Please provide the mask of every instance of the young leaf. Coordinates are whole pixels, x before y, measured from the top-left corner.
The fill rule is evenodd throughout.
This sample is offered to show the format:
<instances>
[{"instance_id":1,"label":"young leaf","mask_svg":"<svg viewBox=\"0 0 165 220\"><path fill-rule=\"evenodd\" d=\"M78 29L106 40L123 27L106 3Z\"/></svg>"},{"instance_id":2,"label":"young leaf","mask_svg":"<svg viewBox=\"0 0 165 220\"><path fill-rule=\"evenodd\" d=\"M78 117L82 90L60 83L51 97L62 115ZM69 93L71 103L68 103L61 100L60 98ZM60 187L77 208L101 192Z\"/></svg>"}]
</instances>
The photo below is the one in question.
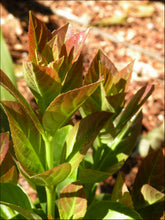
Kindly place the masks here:
<instances>
[{"instance_id":1,"label":"young leaf","mask_svg":"<svg viewBox=\"0 0 165 220\"><path fill-rule=\"evenodd\" d=\"M111 113L107 112L96 112L91 115L90 115L83 119L75 125L69 134L66 141L66 157L67 157L66 161L70 163L72 167L72 171L71 172L76 169L79 164L87 152L87 151L92 144L94 140L103 126L106 124L107 120L111 117Z\"/></svg>"},{"instance_id":2,"label":"young leaf","mask_svg":"<svg viewBox=\"0 0 165 220\"><path fill-rule=\"evenodd\" d=\"M63 188L60 194L59 204L59 208L60 218L63 219L82 219L84 216L86 212L87 206L87 202L85 194L85 189L84 191L83 186L76 183L72 183Z\"/></svg>"},{"instance_id":3,"label":"young leaf","mask_svg":"<svg viewBox=\"0 0 165 220\"><path fill-rule=\"evenodd\" d=\"M96 89L99 85L101 81L98 81L98 82L76 89L67 92L60 95L53 100L46 110L46 112L44 113L42 121L43 121L43 125L46 131L48 131L51 135L55 135L56 130L66 123L71 117L87 99Z\"/></svg>"},{"instance_id":4,"label":"young leaf","mask_svg":"<svg viewBox=\"0 0 165 220\"><path fill-rule=\"evenodd\" d=\"M12 94L20 103L24 109L24 110L30 117L33 121L33 122L38 130L44 135L44 132L40 122L36 115L33 111L30 106L25 99L12 83L10 80L1 69L0 72L0 84Z\"/></svg>"},{"instance_id":5,"label":"young leaf","mask_svg":"<svg viewBox=\"0 0 165 220\"><path fill-rule=\"evenodd\" d=\"M43 141L41 135L36 128L33 122L29 116L30 115L26 114L20 103L12 101L3 101L1 104L5 110L9 120L12 138L13 140L16 156L19 161L24 168L26 170L32 175L43 172L44 171L45 157L45 149Z\"/></svg>"},{"instance_id":6,"label":"young leaf","mask_svg":"<svg viewBox=\"0 0 165 220\"><path fill-rule=\"evenodd\" d=\"M117 202L105 201L101 201L97 202L93 202L89 207L86 214L84 219L88 220L89 219L131 219L129 220L136 219L142 219L140 215L134 210L124 205Z\"/></svg>"},{"instance_id":7,"label":"young leaf","mask_svg":"<svg viewBox=\"0 0 165 220\"><path fill-rule=\"evenodd\" d=\"M40 52L41 53L45 46L46 42L50 40L52 36L51 32L48 29L44 23L39 20L30 12L29 15L29 30L28 34L29 44L29 61L31 61L35 63L39 62L38 61L36 57L36 51Z\"/></svg>"},{"instance_id":8,"label":"young leaf","mask_svg":"<svg viewBox=\"0 0 165 220\"><path fill-rule=\"evenodd\" d=\"M132 194L132 199L133 197L134 204L137 209L142 208L145 203L144 199L141 193L141 188L144 184L148 184L150 185L161 192L164 191L165 187L164 185L164 181L162 177L164 174L163 175L163 170L162 168L164 163L164 159L162 151L162 149L159 149L159 150L151 152L143 161L140 167L134 183Z\"/></svg>"},{"instance_id":9,"label":"young leaf","mask_svg":"<svg viewBox=\"0 0 165 220\"><path fill-rule=\"evenodd\" d=\"M84 45L85 41L89 31L89 29L85 30L87 31L83 31L75 34L68 39L67 39L65 43L67 55L69 56L70 53L73 48L73 57L72 64L77 61L78 58Z\"/></svg>"},{"instance_id":10,"label":"young leaf","mask_svg":"<svg viewBox=\"0 0 165 220\"><path fill-rule=\"evenodd\" d=\"M133 204L133 202L131 196L125 183L125 182L122 172L119 172L116 182L115 186L114 187L112 192L111 201L116 202L120 202L120 203L129 207L133 209L134 209Z\"/></svg>"},{"instance_id":11,"label":"young leaf","mask_svg":"<svg viewBox=\"0 0 165 220\"><path fill-rule=\"evenodd\" d=\"M112 85L111 84L112 79L118 71L114 65L108 58L101 50L98 50L98 51L91 64L89 68L88 72L85 77L84 82L84 84L89 84L95 82L102 76L104 76L104 83L106 90L106 94L109 89L106 87L108 86Z\"/></svg>"},{"instance_id":12,"label":"young leaf","mask_svg":"<svg viewBox=\"0 0 165 220\"><path fill-rule=\"evenodd\" d=\"M70 37L74 35L74 33L70 24L68 23L63 26L59 28L53 32L53 37L47 44L52 48L53 56L54 60L58 60L60 58L61 50L63 46L64 45L66 40L70 38Z\"/></svg>"},{"instance_id":13,"label":"young leaf","mask_svg":"<svg viewBox=\"0 0 165 220\"><path fill-rule=\"evenodd\" d=\"M22 188L16 185L8 183L0 183L0 188L1 192L0 203L1 204L5 205L18 212L27 219L31 219L40 220L41 218L41 217L32 211L33 206L32 205L29 198L28 197L22 189ZM15 199L18 198L20 199Z\"/></svg>"},{"instance_id":14,"label":"young leaf","mask_svg":"<svg viewBox=\"0 0 165 220\"><path fill-rule=\"evenodd\" d=\"M27 62L29 63L24 63L24 73L25 79L29 88L30 88L35 97L38 104L41 109L41 110L43 113L48 106L53 100L61 91L61 84L60 79L57 72L53 69L45 66L39 66L31 62Z\"/></svg>"}]
</instances>

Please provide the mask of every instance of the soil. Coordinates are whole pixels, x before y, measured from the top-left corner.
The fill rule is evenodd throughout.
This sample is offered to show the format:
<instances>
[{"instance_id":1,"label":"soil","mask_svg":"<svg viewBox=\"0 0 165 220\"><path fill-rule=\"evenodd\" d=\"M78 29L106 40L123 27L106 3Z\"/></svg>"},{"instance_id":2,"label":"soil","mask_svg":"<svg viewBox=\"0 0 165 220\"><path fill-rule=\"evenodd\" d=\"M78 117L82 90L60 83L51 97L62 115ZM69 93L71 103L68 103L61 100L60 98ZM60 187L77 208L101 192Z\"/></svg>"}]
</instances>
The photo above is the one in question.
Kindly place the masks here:
<instances>
[{"instance_id":1,"label":"soil","mask_svg":"<svg viewBox=\"0 0 165 220\"><path fill-rule=\"evenodd\" d=\"M102 49L105 54L111 59L119 70L135 58L135 65L127 97L128 100L138 89L147 83L155 84L155 90L145 104L143 110L143 119L142 134L148 132L162 124L164 120L164 3L160 1L83 1L45 1L31 0L27 1L19 0L1 0L0 6L1 8L1 26L4 37L7 44L13 60L17 79L18 88L31 105L35 107L34 99L23 78L22 71L22 62L28 60L28 13L31 9L37 17L45 23L51 31L63 25L69 21L72 25L75 32L85 29L95 23L100 23L98 27L93 27L90 32L83 50L84 60L84 71L86 72L92 59L96 53L98 49ZM125 176L127 186L131 188L142 159L139 157L130 157L126 163L123 169ZM116 179L115 175L110 177L101 184L101 190L111 192ZM127 20L118 24L108 23L108 27L102 19L109 18L122 15L126 16ZM21 176L19 182L25 189L28 193L33 201L36 199L36 192L31 188ZM141 6L149 7L144 11ZM138 46L134 49L132 45ZM109 38L104 33L108 34Z\"/></svg>"}]
</instances>

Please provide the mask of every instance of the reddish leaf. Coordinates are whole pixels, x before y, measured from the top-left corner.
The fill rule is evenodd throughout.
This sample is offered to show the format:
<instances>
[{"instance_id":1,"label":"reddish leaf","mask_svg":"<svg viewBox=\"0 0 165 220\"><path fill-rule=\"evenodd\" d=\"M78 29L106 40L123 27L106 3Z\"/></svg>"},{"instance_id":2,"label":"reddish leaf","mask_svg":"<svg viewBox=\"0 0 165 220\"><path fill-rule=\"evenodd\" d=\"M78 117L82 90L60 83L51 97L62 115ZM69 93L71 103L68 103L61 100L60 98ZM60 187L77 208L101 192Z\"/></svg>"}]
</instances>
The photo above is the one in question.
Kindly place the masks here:
<instances>
[{"instance_id":1,"label":"reddish leaf","mask_svg":"<svg viewBox=\"0 0 165 220\"><path fill-rule=\"evenodd\" d=\"M87 35L89 31L89 29L85 30L87 31L83 31L75 34L68 39L65 43L67 53L68 57L70 53L73 48L74 53L73 51L73 58L72 63L76 61L78 58L84 45Z\"/></svg>"},{"instance_id":2,"label":"reddish leaf","mask_svg":"<svg viewBox=\"0 0 165 220\"><path fill-rule=\"evenodd\" d=\"M9 133L7 132L5 133L0 133L0 163L1 165L8 151L9 147Z\"/></svg>"},{"instance_id":3,"label":"reddish leaf","mask_svg":"<svg viewBox=\"0 0 165 220\"><path fill-rule=\"evenodd\" d=\"M84 216L86 212L87 206L87 202L85 194L85 189L84 191L83 186L76 183L72 183L63 188L60 194L59 204L59 208L60 218L63 219L82 219Z\"/></svg>"},{"instance_id":4,"label":"reddish leaf","mask_svg":"<svg viewBox=\"0 0 165 220\"><path fill-rule=\"evenodd\" d=\"M7 133L1 133L0 136L0 140L1 144L0 149L0 182L6 182L17 183L18 177L18 172L15 164L9 151L9 134Z\"/></svg>"},{"instance_id":5,"label":"reddish leaf","mask_svg":"<svg viewBox=\"0 0 165 220\"><path fill-rule=\"evenodd\" d=\"M35 63L37 63L36 55L36 51L42 53L42 51L45 46L46 42L50 40L52 36L51 32L48 29L44 23L43 23L39 20L30 12L29 15L29 30L28 34L29 44L29 61L31 61Z\"/></svg>"}]
</instances>

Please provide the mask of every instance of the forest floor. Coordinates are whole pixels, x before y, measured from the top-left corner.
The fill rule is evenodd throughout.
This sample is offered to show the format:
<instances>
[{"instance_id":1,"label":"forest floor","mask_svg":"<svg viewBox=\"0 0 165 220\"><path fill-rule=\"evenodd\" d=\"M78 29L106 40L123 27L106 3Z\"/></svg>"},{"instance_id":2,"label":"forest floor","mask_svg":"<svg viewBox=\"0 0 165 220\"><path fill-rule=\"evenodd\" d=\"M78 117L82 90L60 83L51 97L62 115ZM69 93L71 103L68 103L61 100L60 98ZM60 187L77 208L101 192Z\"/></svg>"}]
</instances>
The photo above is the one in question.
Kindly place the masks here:
<instances>
[{"instance_id":1,"label":"forest floor","mask_svg":"<svg viewBox=\"0 0 165 220\"><path fill-rule=\"evenodd\" d=\"M34 105L34 100L23 78L22 69L22 62L28 59L28 16L29 10L32 10L37 17L45 23L51 31L63 25L69 21L72 25L73 29L77 32L85 29L90 26L91 28L83 50L84 60L84 71L86 72L90 64L98 49L101 49L111 60L119 70L135 59L135 63L131 81L127 98L128 99L141 87L147 83L155 84L155 90L145 104L143 110L143 119L142 134L147 134L154 129L162 125L164 120L164 3L160 1L70 1L37 1L31 0L27 1L17 0L1 0L0 6L1 8L1 26L4 37L14 62L15 72L17 79L18 88L28 101ZM141 156L130 157L123 169L126 175L126 183L129 188L133 183L140 164L143 159ZM115 182L115 176L109 178L101 184L103 190L111 192L113 186ZM29 186L23 178L20 178L19 182L29 194L34 202L36 194ZM164 143L159 144L163 147Z\"/></svg>"}]
</instances>

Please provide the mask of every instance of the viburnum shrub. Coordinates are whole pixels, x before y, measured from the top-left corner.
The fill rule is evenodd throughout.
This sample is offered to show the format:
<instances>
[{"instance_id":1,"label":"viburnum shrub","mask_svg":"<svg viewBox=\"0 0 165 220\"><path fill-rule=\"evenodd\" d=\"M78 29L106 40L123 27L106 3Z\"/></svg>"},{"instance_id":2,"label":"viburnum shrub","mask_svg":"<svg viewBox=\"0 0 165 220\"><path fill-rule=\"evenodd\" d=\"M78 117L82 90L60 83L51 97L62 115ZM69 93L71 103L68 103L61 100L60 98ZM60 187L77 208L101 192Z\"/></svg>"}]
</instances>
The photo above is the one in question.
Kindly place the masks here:
<instances>
[{"instance_id":1,"label":"viburnum shrub","mask_svg":"<svg viewBox=\"0 0 165 220\"><path fill-rule=\"evenodd\" d=\"M1 149L0 165L1 171L0 180L1 196L0 201L1 219L123 219L141 219L152 215L157 217L162 215L164 194L163 193L164 187L162 175L163 155L161 150L153 152L144 160L136 178L133 189L130 193L125 185L123 173L119 171L133 150L141 130L142 114L142 106L155 88L151 85L142 87L125 106L125 97L129 89L128 85L131 77L133 62L119 72L114 65L100 49L93 60L83 80L83 61L81 52L89 30L74 34L70 24L65 25L51 33L44 24L40 21L30 12L29 29L28 35L29 39L29 61L23 64L25 80L35 98L38 108L33 110L2 70L0 84L6 88L18 101L7 101L1 100L1 104L9 120L11 136L9 140L9 132L1 133L0 137ZM112 194L102 194L96 195L96 189L99 182L118 172L118 176ZM38 198L33 204L25 191L17 184L19 171L37 192ZM81 119L73 124L71 119L78 109L81 114Z\"/></svg>"}]
</instances>

